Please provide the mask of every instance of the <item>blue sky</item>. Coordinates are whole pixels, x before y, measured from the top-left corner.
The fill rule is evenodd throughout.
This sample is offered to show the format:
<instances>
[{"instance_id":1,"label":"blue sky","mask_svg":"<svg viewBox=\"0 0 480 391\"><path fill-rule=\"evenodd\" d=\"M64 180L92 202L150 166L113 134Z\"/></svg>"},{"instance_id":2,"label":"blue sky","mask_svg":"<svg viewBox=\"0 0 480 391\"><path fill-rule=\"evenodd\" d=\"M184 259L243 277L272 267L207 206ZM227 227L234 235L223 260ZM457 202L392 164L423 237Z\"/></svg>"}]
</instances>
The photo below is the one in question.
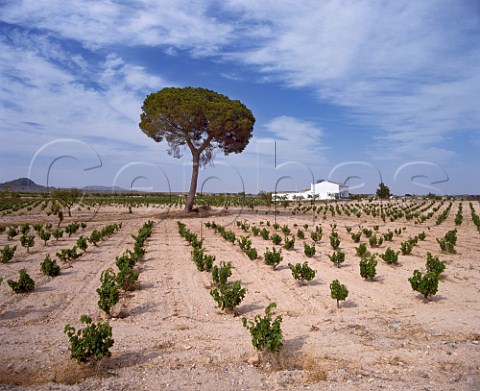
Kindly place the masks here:
<instances>
[{"instance_id":1,"label":"blue sky","mask_svg":"<svg viewBox=\"0 0 480 391\"><path fill-rule=\"evenodd\" d=\"M204 191L251 192L308 188L310 181L326 178L350 184L354 192L374 192L382 179L394 193L480 194L480 4L479 0L366 1L275 1L271 0L177 1L149 0L123 1L7 0L0 4L0 182L27 176L38 183L59 186L112 185L158 191L182 191L188 189L190 174L188 150L180 160L167 155L167 146L150 140L137 128L142 104L148 94L170 86L192 86L212 89L245 103L256 117L254 136L243 154L226 156L218 153L214 166L201 171L200 184Z\"/></svg>"}]
</instances>

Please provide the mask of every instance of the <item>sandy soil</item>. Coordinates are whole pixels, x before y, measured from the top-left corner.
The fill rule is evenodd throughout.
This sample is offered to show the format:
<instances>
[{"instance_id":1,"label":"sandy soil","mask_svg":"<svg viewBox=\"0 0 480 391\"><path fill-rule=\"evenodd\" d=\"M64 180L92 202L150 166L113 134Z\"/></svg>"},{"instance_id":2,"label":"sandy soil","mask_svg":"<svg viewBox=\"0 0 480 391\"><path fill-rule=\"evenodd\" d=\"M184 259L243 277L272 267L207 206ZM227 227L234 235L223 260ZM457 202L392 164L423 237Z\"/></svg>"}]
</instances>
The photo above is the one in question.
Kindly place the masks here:
<instances>
[{"instance_id":1,"label":"sandy soil","mask_svg":"<svg viewBox=\"0 0 480 391\"><path fill-rule=\"evenodd\" d=\"M234 266L232 279L238 279L249 292L235 314L220 312L210 294L210 273L197 271L190 255L190 248L177 232L178 212L157 208L135 209L131 215L123 208L105 207L96 212L77 209L62 225L74 220L88 222L85 230L59 240L50 240L47 247L38 239L28 255L17 239L8 241L5 233L0 235L0 246L18 244L15 258L9 263L0 265L0 276L5 279L0 288L0 389L77 390L323 390L389 389L398 390L480 390L480 236L471 219L468 203L463 202L464 222L458 229L457 254L442 254L435 239L454 227L453 219L459 205L456 201L446 221L436 227L435 218L445 207L424 223L416 225L403 219L384 225L380 219L364 215L359 218L342 216L313 219L311 214L294 215L282 209L277 221L288 226L309 224L307 239L314 224L323 226L324 233L316 254L308 263L319 272L313 282L301 286L293 279L286 263L304 262L303 240L297 239L293 251L283 251L284 261L275 271L261 260L251 261L235 246L203 226L205 222L214 220L241 235L246 234L233 223L237 218L259 226L261 221L274 223L275 216L264 211L230 211L214 216L181 219L189 229L203 237L206 253L216 255L216 262L231 261ZM140 265L140 289L122 297L110 321L115 342L111 356L95 367L77 365L69 359L69 342L62 329L69 323L78 328L80 315L86 314L97 320L106 318L97 306L100 272L115 265L115 258L134 245L132 237L148 218L155 221L152 237L147 241L145 261ZM389 246L398 250L402 241L425 230L427 238L416 246L410 256L400 256L400 265L390 266L379 259L376 280L367 282L361 278L354 243L344 227L370 227L379 224L379 232L406 226L406 231L373 251L382 253ZM283 317L284 348L278 356L257 364L249 333L241 324L241 316L252 318L273 301L278 304L275 314ZM91 248L70 268L63 264L60 276L51 279L42 275L39 266L47 253L53 255L61 248L72 247L79 235L87 235L95 228L122 221L122 228L95 248ZM411 289L408 279L416 268L424 270L427 250L448 263L438 293L428 302ZM8 278L17 279L20 268L26 268L36 283L35 292L28 294L14 294L5 282ZM339 269L327 257L332 251L327 238L335 221L347 259ZM348 286L349 296L338 310L330 296L329 283L336 278ZM27 213L1 217L4 225L28 221L46 222L48 218L39 209ZM261 256L273 243L252 235L253 245ZM474 203L478 214L480 204Z\"/></svg>"}]
</instances>

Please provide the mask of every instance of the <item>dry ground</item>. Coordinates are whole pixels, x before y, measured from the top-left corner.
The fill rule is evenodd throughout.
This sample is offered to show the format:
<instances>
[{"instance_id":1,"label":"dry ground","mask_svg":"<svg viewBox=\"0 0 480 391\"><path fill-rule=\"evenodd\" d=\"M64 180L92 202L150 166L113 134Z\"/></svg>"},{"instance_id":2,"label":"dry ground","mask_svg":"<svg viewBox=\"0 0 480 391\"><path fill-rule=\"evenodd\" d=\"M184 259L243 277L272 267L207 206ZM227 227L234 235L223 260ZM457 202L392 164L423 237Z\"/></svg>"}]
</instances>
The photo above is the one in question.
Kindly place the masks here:
<instances>
[{"instance_id":1,"label":"dry ground","mask_svg":"<svg viewBox=\"0 0 480 391\"><path fill-rule=\"evenodd\" d=\"M407 230L375 251L382 252L389 246L398 250L402 241L425 230L427 239L414 248L412 255L401 256L399 266L390 266L379 260L376 280L367 282L360 277L355 245L344 227L371 227L382 220L363 215L359 218L340 216L314 220L325 232L316 253L308 263L318 271L315 280L303 286L296 283L285 264L306 261L302 240L297 239L294 251L283 251L284 261L275 271L258 260L252 262L240 250L203 225L212 219L239 234L244 234L233 222L238 219L260 226L260 221L274 221L274 216L263 211L232 211L214 216L182 219L189 229L203 237L206 253L216 255L216 261L231 261L234 266L232 279L239 279L248 290L246 298L237 309L238 315L252 318L273 301L279 304L275 314L283 316L284 349L278 358L263 361L258 367L248 363L255 356L248 331L242 327L240 317L220 311L210 295L210 274L197 271L190 257L190 248L177 232L178 211L165 215L165 209L135 209L133 214L125 214L125 208L101 208L97 214L77 210L62 225L74 220L87 222L87 228L69 238L51 240L45 248L38 238L29 255L19 244L18 237L8 242L6 234L0 234L0 246L18 244L14 261L0 265L0 276L5 279L0 288L0 389L77 390L159 390L319 390L323 389L466 390L480 389L480 236L470 217L468 203L464 202L464 223L458 228L457 254L442 254L435 239L454 227L453 218L459 205L456 201L446 221L437 227L434 217L419 226L402 220L380 225L379 232L406 226ZM115 257L134 245L132 237L148 218L155 221L152 237L147 241L145 261L140 265L140 289L122 298L114 312L123 316L109 319L115 341L111 356L96 367L80 366L69 360L69 344L63 329L68 322L78 328L80 315L87 314L97 320L105 318L97 304L100 272L115 265ZM88 235L94 228L122 221L122 228L95 248L90 248L70 269L63 265L60 277L50 278L41 275L39 266L45 255L72 246L80 234ZM408 279L415 269L424 269L426 251L432 251L448 264L438 292L429 303L411 289ZM332 251L327 239L334 221L337 225L346 259L341 268L334 267L327 257ZM32 294L14 294L5 282L9 278L16 279L20 268L26 268L37 284ZM335 278L348 286L349 295L339 310L330 296L329 284ZM312 215L293 215L282 210L276 221L291 226L309 224L307 238L313 226ZM43 212L35 210L28 214L2 217L1 224L45 222L47 218ZM260 256L273 243L252 236L253 244Z\"/></svg>"}]
</instances>

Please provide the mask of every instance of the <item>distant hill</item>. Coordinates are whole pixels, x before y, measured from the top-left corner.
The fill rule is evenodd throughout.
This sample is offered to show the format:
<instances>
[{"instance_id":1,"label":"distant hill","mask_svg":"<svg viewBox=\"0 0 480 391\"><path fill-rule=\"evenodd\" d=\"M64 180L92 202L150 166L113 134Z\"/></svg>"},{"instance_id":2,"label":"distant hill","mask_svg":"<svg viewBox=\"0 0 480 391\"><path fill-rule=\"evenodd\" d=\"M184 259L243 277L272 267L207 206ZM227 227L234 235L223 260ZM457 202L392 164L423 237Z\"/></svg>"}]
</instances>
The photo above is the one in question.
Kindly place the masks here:
<instances>
[{"instance_id":1,"label":"distant hill","mask_svg":"<svg viewBox=\"0 0 480 391\"><path fill-rule=\"evenodd\" d=\"M28 178L20 178L15 180L14 180L3 183L0 184L0 190L8 190L18 192L46 192L56 189L52 187L48 188L44 186L36 184L36 183Z\"/></svg>"},{"instance_id":2,"label":"distant hill","mask_svg":"<svg viewBox=\"0 0 480 391\"><path fill-rule=\"evenodd\" d=\"M18 192L36 192L41 193L46 192L50 192L58 188L52 187L48 187L37 184L33 181L28 178L20 178L14 180L3 183L0 184L0 191L4 190L8 190ZM112 186L90 185L79 189L88 192L125 192L126 190L120 187L116 186Z\"/></svg>"}]
</instances>

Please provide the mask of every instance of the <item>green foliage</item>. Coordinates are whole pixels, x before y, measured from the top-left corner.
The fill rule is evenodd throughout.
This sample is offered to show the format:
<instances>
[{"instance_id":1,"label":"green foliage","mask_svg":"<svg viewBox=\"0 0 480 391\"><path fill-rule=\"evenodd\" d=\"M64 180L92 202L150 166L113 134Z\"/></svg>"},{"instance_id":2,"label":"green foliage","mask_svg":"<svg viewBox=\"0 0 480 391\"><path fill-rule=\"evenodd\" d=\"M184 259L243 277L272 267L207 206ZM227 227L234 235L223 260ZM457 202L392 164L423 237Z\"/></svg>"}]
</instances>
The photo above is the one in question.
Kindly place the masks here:
<instances>
[{"instance_id":1,"label":"green foliage","mask_svg":"<svg viewBox=\"0 0 480 391\"><path fill-rule=\"evenodd\" d=\"M52 230L52 235L58 242L58 239L62 237L63 235L64 230L58 229L58 228L53 231Z\"/></svg>"},{"instance_id":2,"label":"green foliage","mask_svg":"<svg viewBox=\"0 0 480 391\"><path fill-rule=\"evenodd\" d=\"M255 349L260 352L267 351L271 353L278 352L283 346L282 342L283 335L281 329L282 316L277 316L273 321L271 314L272 309L276 308L276 303L271 303L265 310L265 316L256 315L253 320L253 322L242 316L242 326L248 329L252 338L252 344Z\"/></svg>"},{"instance_id":3,"label":"green foliage","mask_svg":"<svg viewBox=\"0 0 480 391\"><path fill-rule=\"evenodd\" d=\"M333 231L332 230L332 234L329 236L331 247L335 250L337 250L340 246L341 243L337 232Z\"/></svg>"},{"instance_id":4,"label":"green foliage","mask_svg":"<svg viewBox=\"0 0 480 391\"><path fill-rule=\"evenodd\" d=\"M379 185L379 187L376 192L376 195L381 199L387 199L392 195L388 186L386 186L382 181Z\"/></svg>"},{"instance_id":5,"label":"green foliage","mask_svg":"<svg viewBox=\"0 0 480 391\"><path fill-rule=\"evenodd\" d=\"M292 273L293 278L296 280L301 281L299 282L304 283L304 281L309 281L313 280L317 272L317 271L309 267L308 263L306 260L303 264L299 263L298 263L294 265L288 262L288 266Z\"/></svg>"},{"instance_id":6,"label":"green foliage","mask_svg":"<svg viewBox=\"0 0 480 391\"><path fill-rule=\"evenodd\" d=\"M286 225L282 226L281 230L284 235L285 236L290 235L291 231L289 227L287 226L289 225Z\"/></svg>"},{"instance_id":7,"label":"green foliage","mask_svg":"<svg viewBox=\"0 0 480 391\"><path fill-rule=\"evenodd\" d=\"M22 234L22 235L26 236L30 230L30 226L27 222L26 224L24 224L20 227L20 231Z\"/></svg>"},{"instance_id":8,"label":"green foliage","mask_svg":"<svg viewBox=\"0 0 480 391\"><path fill-rule=\"evenodd\" d=\"M52 194L52 198L57 201L60 202L67 207L68 211L69 217L71 217L71 207L80 200L82 194L79 189L61 189L55 190Z\"/></svg>"},{"instance_id":9,"label":"green foliage","mask_svg":"<svg viewBox=\"0 0 480 391\"><path fill-rule=\"evenodd\" d=\"M317 242L321 240L322 236L322 234L321 234L316 231L312 231L311 233L310 231L310 238L315 242Z\"/></svg>"},{"instance_id":10,"label":"green foliage","mask_svg":"<svg viewBox=\"0 0 480 391\"><path fill-rule=\"evenodd\" d=\"M251 229L254 236L258 236L259 235L261 230L259 230L261 229L255 226L251 226L253 227Z\"/></svg>"},{"instance_id":11,"label":"green foliage","mask_svg":"<svg viewBox=\"0 0 480 391\"><path fill-rule=\"evenodd\" d=\"M14 256L17 246L9 247L11 246L7 245L2 249L0 251L0 256L1 254L0 261L2 263L8 263Z\"/></svg>"},{"instance_id":12,"label":"green foliage","mask_svg":"<svg viewBox=\"0 0 480 391\"><path fill-rule=\"evenodd\" d=\"M101 231L99 231L96 229L94 229L91 233L89 239L87 240L95 246L100 242L103 236L102 235Z\"/></svg>"},{"instance_id":13,"label":"green foliage","mask_svg":"<svg viewBox=\"0 0 480 391\"><path fill-rule=\"evenodd\" d=\"M444 262L440 260L438 256L434 256L429 252L427 252L426 258L427 256L426 267L427 273L433 273L439 276L445 271L446 267L445 263Z\"/></svg>"},{"instance_id":14,"label":"green foliage","mask_svg":"<svg viewBox=\"0 0 480 391\"><path fill-rule=\"evenodd\" d=\"M361 258L359 266L360 266L360 274L362 278L367 279L372 279L375 277L376 273L376 268L377 264L376 255L375 254L371 255L367 255Z\"/></svg>"},{"instance_id":15,"label":"green foliage","mask_svg":"<svg viewBox=\"0 0 480 391\"><path fill-rule=\"evenodd\" d=\"M65 232L67 233L70 238L71 236L71 235L76 233L80 227L80 225L76 222L75 222L68 224L65 228Z\"/></svg>"},{"instance_id":16,"label":"green foliage","mask_svg":"<svg viewBox=\"0 0 480 391\"><path fill-rule=\"evenodd\" d=\"M348 290L346 286L347 285L341 284L336 278L330 285L331 298L337 300L337 308L339 308L339 301L341 301L345 300L348 296Z\"/></svg>"},{"instance_id":17,"label":"green foliage","mask_svg":"<svg viewBox=\"0 0 480 391\"><path fill-rule=\"evenodd\" d=\"M378 237L378 239L376 233L369 238L369 243L371 247L378 247L382 245L383 243L383 237Z\"/></svg>"},{"instance_id":18,"label":"green foliage","mask_svg":"<svg viewBox=\"0 0 480 391\"><path fill-rule=\"evenodd\" d=\"M280 244L282 240L281 236L277 234L273 234L271 237L273 244L278 245Z\"/></svg>"},{"instance_id":19,"label":"green foliage","mask_svg":"<svg viewBox=\"0 0 480 391\"><path fill-rule=\"evenodd\" d=\"M99 296L98 304L99 308L103 310L107 315L110 315L110 311L113 306L119 301L119 286L117 283L117 279L113 269L109 268L109 269L102 271L100 280L102 285L96 290Z\"/></svg>"},{"instance_id":20,"label":"green foliage","mask_svg":"<svg viewBox=\"0 0 480 391\"><path fill-rule=\"evenodd\" d=\"M398 256L400 252L399 251L395 252L394 250L389 247L385 250L385 252L386 253L378 255L388 264L397 264L398 262Z\"/></svg>"},{"instance_id":21,"label":"green foliage","mask_svg":"<svg viewBox=\"0 0 480 391\"><path fill-rule=\"evenodd\" d=\"M27 249L27 253L29 253L29 248L34 246L35 241L35 237L32 235L23 234L20 238L20 241L21 245Z\"/></svg>"},{"instance_id":22,"label":"green foliage","mask_svg":"<svg viewBox=\"0 0 480 391\"><path fill-rule=\"evenodd\" d=\"M264 263L267 265L272 266L274 270L278 264L283 260L283 258L281 254L281 249L277 252L275 248L274 249L273 247L271 252L268 247L264 253Z\"/></svg>"},{"instance_id":23,"label":"green foliage","mask_svg":"<svg viewBox=\"0 0 480 391\"><path fill-rule=\"evenodd\" d=\"M220 261L220 266L214 265L212 269L212 281L214 285L218 287L223 285L226 284L227 280L231 275L232 273L231 268L232 270L232 266L231 262L225 263L224 261Z\"/></svg>"},{"instance_id":24,"label":"green foliage","mask_svg":"<svg viewBox=\"0 0 480 391\"><path fill-rule=\"evenodd\" d=\"M216 258L215 255L204 255L204 267L205 271L210 272L212 271L213 264Z\"/></svg>"},{"instance_id":25,"label":"green foliage","mask_svg":"<svg viewBox=\"0 0 480 391\"><path fill-rule=\"evenodd\" d=\"M260 232L261 237L265 240L268 240L269 238L269 236L270 232L265 228L263 228Z\"/></svg>"},{"instance_id":26,"label":"green foliage","mask_svg":"<svg viewBox=\"0 0 480 391\"><path fill-rule=\"evenodd\" d=\"M126 250L121 256L117 256L116 259L116 266L117 266L119 270L121 270L125 268L134 268L132 267L136 265L137 259L136 255L129 250Z\"/></svg>"},{"instance_id":27,"label":"green foliage","mask_svg":"<svg viewBox=\"0 0 480 391\"><path fill-rule=\"evenodd\" d=\"M413 290L418 292L422 294L426 300L429 296L435 295L437 293L438 289L439 275L432 272L428 272L424 275L418 270L414 270L413 276L408 279L410 283Z\"/></svg>"},{"instance_id":28,"label":"green foliage","mask_svg":"<svg viewBox=\"0 0 480 391\"><path fill-rule=\"evenodd\" d=\"M328 256L331 262L333 263L339 268L342 262L343 263L345 260L345 253L341 251L336 251L331 254L331 255L329 254Z\"/></svg>"},{"instance_id":29,"label":"green foliage","mask_svg":"<svg viewBox=\"0 0 480 391\"><path fill-rule=\"evenodd\" d=\"M352 233L351 236L351 237L354 242L355 243L359 243L361 238L362 232L363 231L360 231L356 233Z\"/></svg>"},{"instance_id":30,"label":"green foliage","mask_svg":"<svg viewBox=\"0 0 480 391\"><path fill-rule=\"evenodd\" d=\"M240 239L237 239L237 242L239 246L242 250L243 251L250 249L251 247L252 242L249 236L240 236Z\"/></svg>"},{"instance_id":31,"label":"green foliage","mask_svg":"<svg viewBox=\"0 0 480 391\"><path fill-rule=\"evenodd\" d=\"M82 235L77 239L76 244L82 251L86 252L86 250L88 247L88 237Z\"/></svg>"},{"instance_id":32,"label":"green foliage","mask_svg":"<svg viewBox=\"0 0 480 391\"><path fill-rule=\"evenodd\" d=\"M44 245L46 246L47 245L47 241L51 238L51 232L47 231L46 231L42 229L39 234L40 238L40 239L44 241Z\"/></svg>"},{"instance_id":33,"label":"green foliage","mask_svg":"<svg viewBox=\"0 0 480 391\"><path fill-rule=\"evenodd\" d=\"M219 307L223 310L232 310L241 303L247 293L246 289L241 287L240 281L233 282L226 282L225 284L221 284L218 288L211 289L210 293L216 302Z\"/></svg>"},{"instance_id":34,"label":"green foliage","mask_svg":"<svg viewBox=\"0 0 480 391\"><path fill-rule=\"evenodd\" d=\"M276 230L278 230L280 227L281 226L277 223L275 223L271 226Z\"/></svg>"},{"instance_id":35,"label":"green foliage","mask_svg":"<svg viewBox=\"0 0 480 391\"><path fill-rule=\"evenodd\" d=\"M84 363L91 360L97 362L106 357L110 357L112 353L108 350L113 346L112 332L111 328L107 322L100 321L96 325L89 316L82 315L80 319L81 322L87 325L86 327L77 331L74 327L69 324L65 326L64 331L67 335L70 343L71 353L70 357L80 363Z\"/></svg>"},{"instance_id":36,"label":"green foliage","mask_svg":"<svg viewBox=\"0 0 480 391\"><path fill-rule=\"evenodd\" d=\"M192 251L191 252L192 258L196 266L199 271L203 271L205 270L204 257L204 249L199 249L201 248L194 247Z\"/></svg>"},{"instance_id":37,"label":"green foliage","mask_svg":"<svg viewBox=\"0 0 480 391\"><path fill-rule=\"evenodd\" d=\"M250 248L246 251L245 252L249 259L254 260L258 258L258 253L256 249L256 248L251 247L253 248Z\"/></svg>"},{"instance_id":38,"label":"green foliage","mask_svg":"<svg viewBox=\"0 0 480 391\"><path fill-rule=\"evenodd\" d=\"M13 227L9 227L9 229L7 231L7 236L9 240L14 238L14 237L18 235L19 232Z\"/></svg>"},{"instance_id":39,"label":"green foliage","mask_svg":"<svg viewBox=\"0 0 480 391\"><path fill-rule=\"evenodd\" d=\"M373 230L365 228L364 229L363 227L362 232L367 238L370 238L372 236L373 232Z\"/></svg>"},{"instance_id":40,"label":"green foliage","mask_svg":"<svg viewBox=\"0 0 480 391\"><path fill-rule=\"evenodd\" d=\"M355 247L357 256L358 256L362 257L368 253L367 246L365 243L362 243L358 246L360 247Z\"/></svg>"},{"instance_id":41,"label":"green foliage","mask_svg":"<svg viewBox=\"0 0 480 391\"><path fill-rule=\"evenodd\" d=\"M426 234L425 232L422 232L417 235L418 239L423 241L424 240L425 240L427 235Z\"/></svg>"},{"instance_id":42,"label":"green foliage","mask_svg":"<svg viewBox=\"0 0 480 391\"><path fill-rule=\"evenodd\" d=\"M407 255L411 254L412 248L413 250L413 245L411 241L408 240L406 241L401 242L401 251L402 255Z\"/></svg>"},{"instance_id":43,"label":"green foliage","mask_svg":"<svg viewBox=\"0 0 480 391\"><path fill-rule=\"evenodd\" d=\"M56 262L55 260L52 260L49 254L47 254L40 266L40 270L44 275L54 277L59 275L60 273L60 267Z\"/></svg>"},{"instance_id":44,"label":"green foliage","mask_svg":"<svg viewBox=\"0 0 480 391\"><path fill-rule=\"evenodd\" d=\"M442 251L449 253L455 253L455 247L457 239L457 231L456 229L447 232L442 239L436 238L438 239L436 239L439 244Z\"/></svg>"},{"instance_id":45,"label":"green foliage","mask_svg":"<svg viewBox=\"0 0 480 391\"><path fill-rule=\"evenodd\" d=\"M169 152L174 158L179 158L182 146L188 145L193 157L193 166L190 191L185 206L185 211L189 212L192 210L196 191L196 186L200 164L206 164L211 162L215 154L215 149L221 149L225 155L242 152L251 138L255 119L250 110L238 100L231 100L226 96L207 89L187 87L183 88L169 87L160 90L147 96L143 103L139 126L142 131L156 142L166 140L169 146Z\"/></svg>"},{"instance_id":46,"label":"green foliage","mask_svg":"<svg viewBox=\"0 0 480 391\"><path fill-rule=\"evenodd\" d=\"M132 267L124 266L119 272L116 276L116 281L118 285L122 290L127 291L133 291L139 287L137 283L140 271L130 268Z\"/></svg>"},{"instance_id":47,"label":"green foliage","mask_svg":"<svg viewBox=\"0 0 480 391\"><path fill-rule=\"evenodd\" d=\"M69 264L74 260L79 258L81 254L77 254L77 248L79 248L75 245L70 249L62 249L58 252L56 254L57 257L64 262L69 263Z\"/></svg>"},{"instance_id":48,"label":"green foliage","mask_svg":"<svg viewBox=\"0 0 480 391\"><path fill-rule=\"evenodd\" d=\"M10 287L15 293L27 293L32 292L35 288L35 283L24 268L23 268L19 270L19 279L18 281L10 280L12 279L7 280L7 283Z\"/></svg>"},{"instance_id":49,"label":"green foliage","mask_svg":"<svg viewBox=\"0 0 480 391\"><path fill-rule=\"evenodd\" d=\"M305 234L303 230L299 229L297 230L297 234L296 234L299 239L303 239L305 238ZM308 225L307 226L308 228Z\"/></svg>"},{"instance_id":50,"label":"green foliage","mask_svg":"<svg viewBox=\"0 0 480 391\"><path fill-rule=\"evenodd\" d=\"M315 243L311 244L313 245L308 245L305 241L304 244L304 254L308 257L310 258L314 256L316 252Z\"/></svg>"},{"instance_id":51,"label":"green foliage","mask_svg":"<svg viewBox=\"0 0 480 391\"><path fill-rule=\"evenodd\" d=\"M390 230L388 230L388 232L383 234L383 237L385 241L392 241L393 239L394 232Z\"/></svg>"},{"instance_id":52,"label":"green foliage","mask_svg":"<svg viewBox=\"0 0 480 391\"><path fill-rule=\"evenodd\" d=\"M295 238L293 237L290 239L287 238L289 237L285 237L284 247L286 250L290 250L294 249Z\"/></svg>"}]
</instances>

